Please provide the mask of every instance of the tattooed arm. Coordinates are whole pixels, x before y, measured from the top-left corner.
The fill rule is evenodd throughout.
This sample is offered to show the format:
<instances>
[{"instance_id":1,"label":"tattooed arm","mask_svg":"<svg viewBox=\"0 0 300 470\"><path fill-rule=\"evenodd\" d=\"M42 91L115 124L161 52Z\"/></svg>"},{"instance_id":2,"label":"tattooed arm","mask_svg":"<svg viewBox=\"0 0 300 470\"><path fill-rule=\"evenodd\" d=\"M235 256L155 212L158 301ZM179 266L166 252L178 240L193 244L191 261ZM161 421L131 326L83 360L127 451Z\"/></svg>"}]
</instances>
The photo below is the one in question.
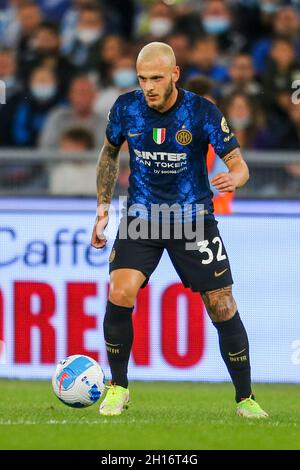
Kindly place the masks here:
<instances>
[{"instance_id":1,"label":"tattooed arm","mask_svg":"<svg viewBox=\"0 0 300 470\"><path fill-rule=\"evenodd\" d=\"M243 186L247 182L249 178L249 170L247 165L242 156L239 148L236 148L223 157L223 160L229 170L229 173L224 172L217 174L211 181L212 185L220 192L233 192L238 188Z\"/></svg>"},{"instance_id":2,"label":"tattooed arm","mask_svg":"<svg viewBox=\"0 0 300 470\"><path fill-rule=\"evenodd\" d=\"M97 176L97 201L98 205L109 205L111 201L113 193L114 188L117 180L119 164L119 151L120 147L115 147L105 138L104 146L101 150L97 164L96 172Z\"/></svg>"},{"instance_id":3,"label":"tattooed arm","mask_svg":"<svg viewBox=\"0 0 300 470\"><path fill-rule=\"evenodd\" d=\"M118 174L119 162L119 151L120 147L114 147L105 137L105 141L100 153L96 169L97 179L96 177L97 195L97 215L93 231L91 243L95 248L100 248L104 247L107 241L103 232L108 222L108 211L111 201Z\"/></svg>"}]
</instances>

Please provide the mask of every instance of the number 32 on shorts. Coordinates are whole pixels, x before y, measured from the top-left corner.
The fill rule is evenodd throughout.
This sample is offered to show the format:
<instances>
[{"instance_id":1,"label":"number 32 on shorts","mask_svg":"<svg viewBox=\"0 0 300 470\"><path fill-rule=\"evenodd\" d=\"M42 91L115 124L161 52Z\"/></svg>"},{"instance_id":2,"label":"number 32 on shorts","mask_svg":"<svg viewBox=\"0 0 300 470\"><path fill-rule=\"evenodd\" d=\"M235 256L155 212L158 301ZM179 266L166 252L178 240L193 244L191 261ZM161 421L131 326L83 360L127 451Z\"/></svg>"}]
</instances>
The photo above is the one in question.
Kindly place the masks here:
<instances>
[{"instance_id":1,"label":"number 32 on shorts","mask_svg":"<svg viewBox=\"0 0 300 470\"><path fill-rule=\"evenodd\" d=\"M209 243L210 243L209 240L205 240L197 242L197 246L199 247L199 252L202 253L206 253L208 257L204 259L201 260L202 264L211 264L214 259L214 254L212 250L208 247ZM221 261L227 259L226 255L222 253L223 247L222 241L219 236L216 236L212 241L213 244L216 245L218 244L217 255L216 257L217 261Z\"/></svg>"}]
</instances>

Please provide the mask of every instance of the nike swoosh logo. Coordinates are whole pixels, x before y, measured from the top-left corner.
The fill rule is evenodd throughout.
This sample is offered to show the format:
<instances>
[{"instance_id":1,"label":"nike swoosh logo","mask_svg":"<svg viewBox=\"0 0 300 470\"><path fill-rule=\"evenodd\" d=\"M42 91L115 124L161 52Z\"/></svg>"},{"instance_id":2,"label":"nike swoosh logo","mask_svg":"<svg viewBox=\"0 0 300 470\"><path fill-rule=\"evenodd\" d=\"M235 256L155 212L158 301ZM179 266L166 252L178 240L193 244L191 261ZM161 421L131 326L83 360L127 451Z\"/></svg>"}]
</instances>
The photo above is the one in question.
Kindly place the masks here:
<instances>
[{"instance_id":1,"label":"nike swoosh logo","mask_svg":"<svg viewBox=\"0 0 300 470\"><path fill-rule=\"evenodd\" d=\"M214 274L215 277L218 277L224 274L228 269L229 268L224 269L223 271L219 272L219 273L215 271Z\"/></svg>"},{"instance_id":2,"label":"nike swoosh logo","mask_svg":"<svg viewBox=\"0 0 300 470\"><path fill-rule=\"evenodd\" d=\"M230 353L229 351L229 356L233 357L234 356L238 356L236 355L240 354L246 350L247 349L244 349L236 353Z\"/></svg>"},{"instance_id":3,"label":"nike swoosh logo","mask_svg":"<svg viewBox=\"0 0 300 470\"><path fill-rule=\"evenodd\" d=\"M142 133L134 133L128 132L128 136L131 137L133 137L138 136L144 134Z\"/></svg>"}]
</instances>

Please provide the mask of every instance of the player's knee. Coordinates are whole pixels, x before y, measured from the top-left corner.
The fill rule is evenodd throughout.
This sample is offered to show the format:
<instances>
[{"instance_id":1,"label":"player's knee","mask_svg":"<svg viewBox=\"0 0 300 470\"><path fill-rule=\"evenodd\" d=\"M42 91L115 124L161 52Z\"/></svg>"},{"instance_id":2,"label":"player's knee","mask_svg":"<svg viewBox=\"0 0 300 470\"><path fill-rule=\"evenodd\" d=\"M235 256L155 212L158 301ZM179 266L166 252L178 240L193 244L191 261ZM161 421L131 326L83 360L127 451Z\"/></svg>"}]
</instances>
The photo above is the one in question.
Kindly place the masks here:
<instances>
[{"instance_id":1,"label":"player's knee","mask_svg":"<svg viewBox=\"0 0 300 470\"><path fill-rule=\"evenodd\" d=\"M210 317L213 322L220 322L230 320L234 315L237 310L237 306L233 296L231 292L231 288L222 289L203 293L202 296L208 313Z\"/></svg>"},{"instance_id":2,"label":"player's knee","mask_svg":"<svg viewBox=\"0 0 300 470\"><path fill-rule=\"evenodd\" d=\"M214 322L221 322L230 320L234 315L237 309L233 298L232 297L232 301L228 302L227 304L221 303L217 305L213 313L214 317Z\"/></svg>"},{"instance_id":3,"label":"player's knee","mask_svg":"<svg viewBox=\"0 0 300 470\"><path fill-rule=\"evenodd\" d=\"M237 309L234 299L232 297L232 300L228 300L224 301L221 300L212 306L210 313L210 316L213 322L221 322L230 320L234 315Z\"/></svg>"},{"instance_id":4,"label":"player's knee","mask_svg":"<svg viewBox=\"0 0 300 470\"><path fill-rule=\"evenodd\" d=\"M112 284L111 284L109 292L109 299L113 304L126 307L131 307L134 305L135 301L136 294L130 289L125 286L120 286Z\"/></svg>"}]
</instances>

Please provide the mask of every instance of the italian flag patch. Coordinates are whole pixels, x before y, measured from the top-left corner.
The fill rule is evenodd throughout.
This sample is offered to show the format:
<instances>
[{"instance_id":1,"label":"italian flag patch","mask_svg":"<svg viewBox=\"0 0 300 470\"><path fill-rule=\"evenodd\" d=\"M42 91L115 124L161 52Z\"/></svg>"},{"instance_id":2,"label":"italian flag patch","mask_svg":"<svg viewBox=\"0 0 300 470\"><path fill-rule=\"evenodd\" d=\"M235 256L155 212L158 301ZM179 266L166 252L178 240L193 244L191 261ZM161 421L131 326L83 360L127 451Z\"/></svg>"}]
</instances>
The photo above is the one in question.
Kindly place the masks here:
<instances>
[{"instance_id":1,"label":"italian flag patch","mask_svg":"<svg viewBox=\"0 0 300 470\"><path fill-rule=\"evenodd\" d=\"M153 128L153 139L157 144L161 144L165 141L166 135L166 128Z\"/></svg>"}]
</instances>

